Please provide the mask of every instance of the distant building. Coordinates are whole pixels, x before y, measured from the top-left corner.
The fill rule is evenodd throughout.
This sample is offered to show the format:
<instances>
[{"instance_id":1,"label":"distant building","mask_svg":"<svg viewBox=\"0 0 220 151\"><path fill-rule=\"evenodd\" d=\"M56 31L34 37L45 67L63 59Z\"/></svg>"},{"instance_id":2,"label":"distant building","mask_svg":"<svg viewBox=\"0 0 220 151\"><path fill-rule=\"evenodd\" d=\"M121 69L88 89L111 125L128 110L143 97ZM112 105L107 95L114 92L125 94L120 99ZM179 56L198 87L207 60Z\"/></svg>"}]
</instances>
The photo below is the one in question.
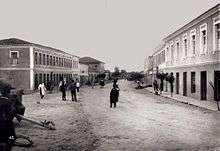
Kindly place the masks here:
<instances>
[{"instance_id":1,"label":"distant building","mask_svg":"<svg viewBox=\"0 0 220 151\"><path fill-rule=\"evenodd\" d=\"M207 11L179 29L163 39L164 45L158 49L156 49L153 55L153 71L157 66L160 72L170 73L173 72L175 79L175 93L184 95L203 100L213 100L214 98L220 100L220 4L219 4ZM216 91L214 92L210 84L210 82L214 84ZM167 87L167 83L165 86Z\"/></svg>"},{"instance_id":2,"label":"distant building","mask_svg":"<svg viewBox=\"0 0 220 151\"><path fill-rule=\"evenodd\" d=\"M89 76L88 68L89 68L87 64L80 63L79 66L80 66L80 70L79 74L80 78L80 81L82 85L86 84L88 82Z\"/></svg>"},{"instance_id":3,"label":"distant building","mask_svg":"<svg viewBox=\"0 0 220 151\"><path fill-rule=\"evenodd\" d=\"M39 83L44 82L47 86L47 84L51 83L56 86L59 82L60 78L63 77L68 80L71 78L77 77L79 73L79 57L76 56L57 49L42 45L29 42L14 38L8 39L0 40L0 77L8 81L12 86L26 90L33 90L38 87Z\"/></svg>"},{"instance_id":4,"label":"distant building","mask_svg":"<svg viewBox=\"0 0 220 151\"><path fill-rule=\"evenodd\" d=\"M96 59L89 57L82 57L84 58L80 58L79 61L80 63L88 65L89 80L94 82L98 82L98 80L97 75L103 73L104 73L105 69L104 66L105 63Z\"/></svg>"}]
</instances>

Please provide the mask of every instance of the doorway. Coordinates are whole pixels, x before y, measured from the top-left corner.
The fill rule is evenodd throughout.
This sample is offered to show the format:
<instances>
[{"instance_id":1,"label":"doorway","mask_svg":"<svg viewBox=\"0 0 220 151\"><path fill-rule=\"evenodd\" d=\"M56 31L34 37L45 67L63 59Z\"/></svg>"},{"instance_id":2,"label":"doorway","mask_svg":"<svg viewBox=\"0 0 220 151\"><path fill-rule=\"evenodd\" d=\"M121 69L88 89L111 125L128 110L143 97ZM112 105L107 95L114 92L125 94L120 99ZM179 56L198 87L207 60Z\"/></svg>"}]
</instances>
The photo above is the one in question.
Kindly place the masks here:
<instances>
[{"instance_id":1,"label":"doorway","mask_svg":"<svg viewBox=\"0 0 220 151\"><path fill-rule=\"evenodd\" d=\"M200 78L201 82L200 80L201 86L200 92L201 96L201 100L206 100L207 98L207 72L205 71L201 71L201 80Z\"/></svg>"},{"instance_id":2,"label":"doorway","mask_svg":"<svg viewBox=\"0 0 220 151\"><path fill-rule=\"evenodd\" d=\"M177 71L176 76L176 94L179 94L179 73Z\"/></svg>"},{"instance_id":3,"label":"doorway","mask_svg":"<svg viewBox=\"0 0 220 151\"><path fill-rule=\"evenodd\" d=\"M187 72L183 72L183 96L187 96Z\"/></svg>"},{"instance_id":4,"label":"doorway","mask_svg":"<svg viewBox=\"0 0 220 151\"><path fill-rule=\"evenodd\" d=\"M215 89L214 94L214 99L220 101L220 71L214 71L214 85Z\"/></svg>"}]
</instances>

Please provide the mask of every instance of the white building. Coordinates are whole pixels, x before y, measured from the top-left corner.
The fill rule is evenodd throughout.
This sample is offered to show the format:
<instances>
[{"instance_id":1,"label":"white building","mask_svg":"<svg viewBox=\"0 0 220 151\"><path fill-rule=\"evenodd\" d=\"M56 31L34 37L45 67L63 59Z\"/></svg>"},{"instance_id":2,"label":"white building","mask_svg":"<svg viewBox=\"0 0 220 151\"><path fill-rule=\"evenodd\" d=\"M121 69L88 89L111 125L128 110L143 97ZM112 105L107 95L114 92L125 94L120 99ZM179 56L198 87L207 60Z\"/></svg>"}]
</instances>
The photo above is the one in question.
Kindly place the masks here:
<instances>
[{"instance_id":1,"label":"white building","mask_svg":"<svg viewBox=\"0 0 220 151\"><path fill-rule=\"evenodd\" d=\"M157 49L153 55L154 64L154 68L158 65L159 70L164 72L169 73L173 72L175 79L175 93L184 95L203 100L207 100L220 99L220 12L220 6L219 4L204 13L193 20L176 31L172 33L163 39L165 45L159 49ZM213 83L216 89L215 93L210 84Z\"/></svg>"}]
</instances>

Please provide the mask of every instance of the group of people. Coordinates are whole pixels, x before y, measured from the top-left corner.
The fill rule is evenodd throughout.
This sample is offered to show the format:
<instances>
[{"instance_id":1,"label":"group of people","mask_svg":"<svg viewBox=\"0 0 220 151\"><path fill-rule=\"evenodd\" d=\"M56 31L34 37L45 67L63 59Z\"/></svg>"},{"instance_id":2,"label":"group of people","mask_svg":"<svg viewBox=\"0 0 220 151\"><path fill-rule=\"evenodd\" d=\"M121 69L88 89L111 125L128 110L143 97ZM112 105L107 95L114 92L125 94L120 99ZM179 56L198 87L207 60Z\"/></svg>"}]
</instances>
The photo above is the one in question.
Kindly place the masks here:
<instances>
[{"instance_id":1,"label":"group of people","mask_svg":"<svg viewBox=\"0 0 220 151\"><path fill-rule=\"evenodd\" d=\"M61 79L59 86L59 89L62 93L62 100L65 101L66 101L66 90L70 90L71 94L71 100L77 102L77 98L76 93L79 92L80 86L80 84L78 80L76 80L76 82L72 79L71 78L70 83L67 84L66 80L65 79Z\"/></svg>"},{"instance_id":2,"label":"group of people","mask_svg":"<svg viewBox=\"0 0 220 151\"><path fill-rule=\"evenodd\" d=\"M72 101L78 102L77 101L76 91L77 92L79 92L80 87L80 83L78 79L77 78L76 83L72 78L69 83L67 82L65 78L61 78L60 81L59 86L59 90L62 94L62 100L64 101L68 100L66 98L66 91L69 90L70 90L71 94L71 97ZM45 95L47 90L45 85L46 84L43 83L39 84L38 89L40 93L40 98L43 99ZM39 103L38 101L37 103Z\"/></svg>"},{"instance_id":3,"label":"group of people","mask_svg":"<svg viewBox=\"0 0 220 151\"><path fill-rule=\"evenodd\" d=\"M157 81L156 78L153 82L153 86L155 94L157 95L162 94L163 90L163 79L160 79L160 86L159 86ZM172 71L169 76L166 77L166 82L167 80L170 84L170 88L171 98L173 96L173 92L174 84L173 84L175 79L174 78Z\"/></svg>"},{"instance_id":4,"label":"group of people","mask_svg":"<svg viewBox=\"0 0 220 151\"><path fill-rule=\"evenodd\" d=\"M68 84L65 78L62 78L60 81L59 85L59 89L62 94L62 100L64 101L68 100L66 98L66 91L69 90L70 90L71 94L71 100L77 102L77 92L79 92L80 86L80 84L78 80L76 80L76 83L72 78ZM120 90L117 82L119 81L116 78L113 82L113 87L110 92L110 108L112 108L114 104L114 109L116 106L117 101L118 103L119 94L119 90ZM40 98L43 99L45 95L47 90L44 84L45 83L40 83L38 87L40 94ZM36 102L39 103L41 102Z\"/></svg>"}]
</instances>

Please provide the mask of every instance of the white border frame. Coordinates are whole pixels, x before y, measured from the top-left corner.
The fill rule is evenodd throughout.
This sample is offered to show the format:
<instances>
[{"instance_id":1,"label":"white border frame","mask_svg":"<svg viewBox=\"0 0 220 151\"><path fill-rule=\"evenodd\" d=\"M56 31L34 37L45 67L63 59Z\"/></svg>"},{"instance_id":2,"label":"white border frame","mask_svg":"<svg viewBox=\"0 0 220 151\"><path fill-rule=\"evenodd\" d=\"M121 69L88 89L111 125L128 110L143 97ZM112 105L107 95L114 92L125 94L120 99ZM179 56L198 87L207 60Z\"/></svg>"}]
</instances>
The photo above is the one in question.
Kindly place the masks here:
<instances>
[{"instance_id":1,"label":"white border frame","mask_svg":"<svg viewBox=\"0 0 220 151\"><path fill-rule=\"evenodd\" d=\"M165 47L165 62L168 62L169 60L169 48L170 50L168 43Z\"/></svg>"},{"instance_id":2,"label":"white border frame","mask_svg":"<svg viewBox=\"0 0 220 151\"><path fill-rule=\"evenodd\" d=\"M200 54L204 54L207 53L207 49L208 43L207 45L208 41L208 30L207 32L208 27L207 23L205 23L201 25L200 26L199 30L200 28ZM202 49L202 31L203 31L206 30L206 41L205 50Z\"/></svg>"},{"instance_id":3,"label":"white border frame","mask_svg":"<svg viewBox=\"0 0 220 151\"><path fill-rule=\"evenodd\" d=\"M12 57L11 53L16 52L17 54L18 59L20 56L19 55L19 51L10 50L9 53L9 58L13 58Z\"/></svg>"},{"instance_id":4,"label":"white border frame","mask_svg":"<svg viewBox=\"0 0 220 151\"><path fill-rule=\"evenodd\" d=\"M181 51L180 38L177 38L175 41L175 48L176 56L176 60L177 60L181 59L182 55L181 56ZM179 53L177 53L177 43L179 43Z\"/></svg>"},{"instance_id":5,"label":"white border frame","mask_svg":"<svg viewBox=\"0 0 220 151\"><path fill-rule=\"evenodd\" d=\"M197 48L196 45L197 47L197 42L196 29L194 29L190 31L190 51L189 56L195 56L197 52ZM192 36L195 36L195 54L193 54L193 49L192 40Z\"/></svg>"},{"instance_id":6,"label":"white border frame","mask_svg":"<svg viewBox=\"0 0 220 151\"><path fill-rule=\"evenodd\" d=\"M174 42L172 41L171 40L169 45L170 51L170 60L172 63L175 59L174 55L175 51L174 46ZM172 48L171 50L172 47L170 46L173 46L173 61L172 58Z\"/></svg>"},{"instance_id":7,"label":"white border frame","mask_svg":"<svg viewBox=\"0 0 220 151\"><path fill-rule=\"evenodd\" d=\"M220 16L216 16L218 17L213 18L213 52L217 51L216 42L216 35L215 26L216 24L220 24Z\"/></svg>"},{"instance_id":8,"label":"white border frame","mask_svg":"<svg viewBox=\"0 0 220 151\"><path fill-rule=\"evenodd\" d=\"M182 52L182 58L185 59L189 54L188 49L189 51L189 44L188 46L189 41L188 43L187 33L186 33L182 35L182 49L183 47ZM186 50L185 51L184 40L187 40L187 50ZM187 55L185 55L186 53L184 52L188 51L187 52Z\"/></svg>"}]
</instances>

